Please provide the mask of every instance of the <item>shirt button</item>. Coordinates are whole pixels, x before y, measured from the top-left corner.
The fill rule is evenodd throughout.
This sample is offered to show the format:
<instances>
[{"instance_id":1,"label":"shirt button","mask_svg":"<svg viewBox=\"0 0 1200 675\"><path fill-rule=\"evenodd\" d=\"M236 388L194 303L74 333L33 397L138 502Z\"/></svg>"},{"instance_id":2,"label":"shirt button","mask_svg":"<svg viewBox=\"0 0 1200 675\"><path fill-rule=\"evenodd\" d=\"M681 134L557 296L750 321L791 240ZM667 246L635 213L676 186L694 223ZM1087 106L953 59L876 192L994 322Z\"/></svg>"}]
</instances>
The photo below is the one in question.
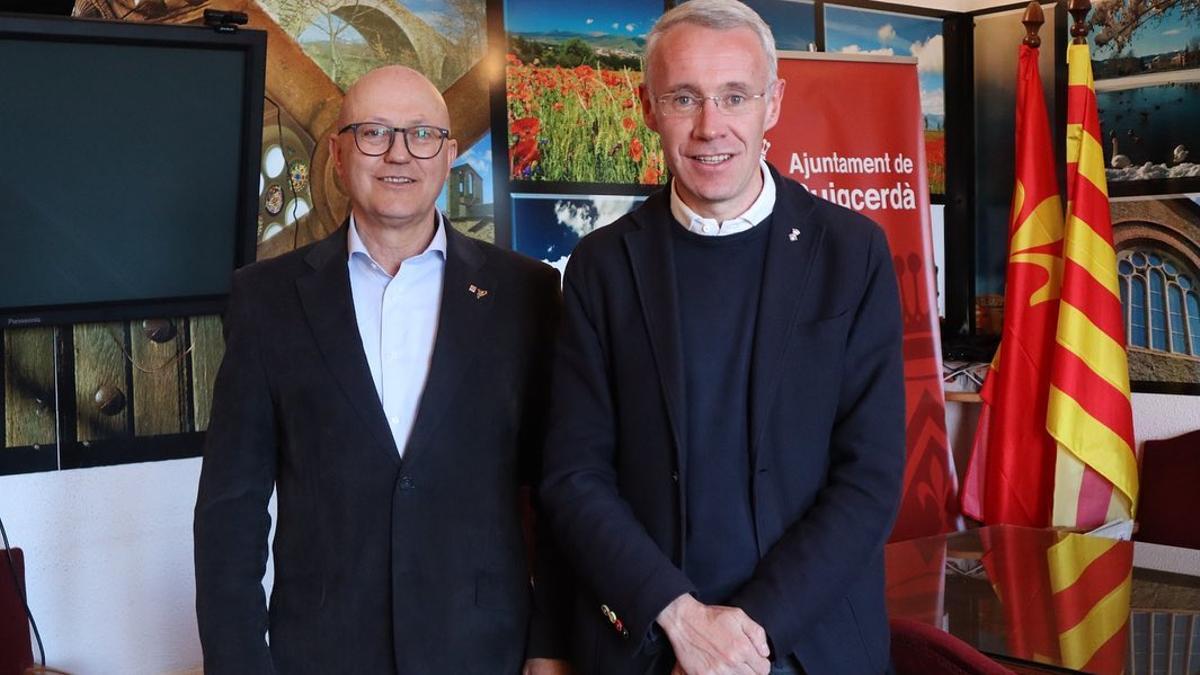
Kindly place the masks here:
<instances>
[{"instance_id":1,"label":"shirt button","mask_svg":"<svg viewBox=\"0 0 1200 675\"><path fill-rule=\"evenodd\" d=\"M388 418L390 424L394 425L398 425L400 421L400 420L398 416L392 416Z\"/></svg>"},{"instance_id":2,"label":"shirt button","mask_svg":"<svg viewBox=\"0 0 1200 675\"><path fill-rule=\"evenodd\" d=\"M711 223L706 223L703 227L703 232L706 234L715 234L717 231L717 226Z\"/></svg>"}]
</instances>

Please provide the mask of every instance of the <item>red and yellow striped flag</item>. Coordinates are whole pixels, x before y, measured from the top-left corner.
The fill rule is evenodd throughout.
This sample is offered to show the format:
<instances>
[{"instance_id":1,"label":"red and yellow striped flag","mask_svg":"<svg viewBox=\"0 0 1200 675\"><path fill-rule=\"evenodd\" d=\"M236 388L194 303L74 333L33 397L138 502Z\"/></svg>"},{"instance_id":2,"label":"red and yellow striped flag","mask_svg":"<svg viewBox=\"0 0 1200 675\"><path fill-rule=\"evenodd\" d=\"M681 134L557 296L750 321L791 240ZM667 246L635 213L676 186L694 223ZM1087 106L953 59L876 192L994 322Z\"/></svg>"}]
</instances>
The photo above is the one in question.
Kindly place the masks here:
<instances>
[{"instance_id":1,"label":"red and yellow striped flag","mask_svg":"<svg viewBox=\"0 0 1200 675\"><path fill-rule=\"evenodd\" d=\"M1046 111L1038 65L1038 48L1022 44L1020 48L1017 88L1015 170L1016 177L1009 229L1009 254L1006 272L1005 309L1001 345L981 391L984 401L961 497L962 513L988 524L1012 524L1036 527L1049 526L1055 471L1056 446L1046 427L1049 371L1053 352L1062 262L1063 222Z\"/></svg>"},{"instance_id":2,"label":"red and yellow striped flag","mask_svg":"<svg viewBox=\"0 0 1200 675\"><path fill-rule=\"evenodd\" d=\"M978 530L983 551L981 560L1002 606L1007 656L1094 673L1122 673L1127 656L1133 561L1133 543L1051 530L1008 527L991 527Z\"/></svg>"},{"instance_id":3,"label":"red and yellow striped flag","mask_svg":"<svg viewBox=\"0 0 1200 675\"><path fill-rule=\"evenodd\" d=\"M1132 543L1068 533L1064 538L1046 551L1059 645L1060 665L1076 670L1097 673L1121 673L1124 667L1127 653L1131 593Z\"/></svg>"},{"instance_id":4,"label":"red and yellow striped flag","mask_svg":"<svg viewBox=\"0 0 1200 675\"><path fill-rule=\"evenodd\" d=\"M1064 236L1064 262L1055 347L1051 368L1047 429L1057 442L1057 450L1052 525L1088 529L1114 519L1131 518L1138 493L1138 473L1135 455L1125 337L1098 115L1088 44L1072 44L1068 49L1067 169L1068 205Z\"/></svg>"}]
</instances>

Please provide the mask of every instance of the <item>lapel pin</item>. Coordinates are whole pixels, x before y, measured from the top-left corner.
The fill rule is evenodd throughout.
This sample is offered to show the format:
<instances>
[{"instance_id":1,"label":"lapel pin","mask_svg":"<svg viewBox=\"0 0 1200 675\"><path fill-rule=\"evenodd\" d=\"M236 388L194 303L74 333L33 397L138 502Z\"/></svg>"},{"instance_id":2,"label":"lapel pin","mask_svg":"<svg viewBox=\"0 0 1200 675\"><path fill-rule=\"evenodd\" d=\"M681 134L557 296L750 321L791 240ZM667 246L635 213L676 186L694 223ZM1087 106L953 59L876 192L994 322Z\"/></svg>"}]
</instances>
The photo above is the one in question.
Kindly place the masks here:
<instances>
[{"instance_id":1,"label":"lapel pin","mask_svg":"<svg viewBox=\"0 0 1200 675\"><path fill-rule=\"evenodd\" d=\"M473 294L477 300L481 299L487 295L488 291L484 289L478 287L474 284L471 284L468 289L469 292Z\"/></svg>"},{"instance_id":2,"label":"lapel pin","mask_svg":"<svg viewBox=\"0 0 1200 675\"><path fill-rule=\"evenodd\" d=\"M794 242L798 240L800 234L800 230L796 228L792 228L788 236L789 241Z\"/></svg>"}]
</instances>

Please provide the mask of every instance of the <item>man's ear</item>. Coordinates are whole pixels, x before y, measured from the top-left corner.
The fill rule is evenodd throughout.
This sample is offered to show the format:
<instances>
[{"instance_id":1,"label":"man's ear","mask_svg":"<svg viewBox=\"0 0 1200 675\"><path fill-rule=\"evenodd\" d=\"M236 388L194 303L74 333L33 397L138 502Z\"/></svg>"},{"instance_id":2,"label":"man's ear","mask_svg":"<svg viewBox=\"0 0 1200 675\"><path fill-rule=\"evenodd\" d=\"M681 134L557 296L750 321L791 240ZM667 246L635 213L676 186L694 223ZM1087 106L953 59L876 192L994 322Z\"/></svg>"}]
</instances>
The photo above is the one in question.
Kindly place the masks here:
<instances>
[{"instance_id":1,"label":"man's ear","mask_svg":"<svg viewBox=\"0 0 1200 675\"><path fill-rule=\"evenodd\" d=\"M768 130L775 126L778 121L781 111L783 97L786 84L785 80L779 78L774 85L772 95L768 98L767 115L764 126L764 131Z\"/></svg>"},{"instance_id":2,"label":"man's ear","mask_svg":"<svg viewBox=\"0 0 1200 675\"><path fill-rule=\"evenodd\" d=\"M343 169L342 162L339 150L339 134L335 131L329 135L328 142L328 148L329 154L333 161L336 173L340 179Z\"/></svg>"},{"instance_id":3,"label":"man's ear","mask_svg":"<svg viewBox=\"0 0 1200 675\"><path fill-rule=\"evenodd\" d=\"M641 104L643 119L644 123L651 131L658 132L657 123L652 110L652 102L648 90L644 84L638 85L638 93Z\"/></svg>"}]
</instances>

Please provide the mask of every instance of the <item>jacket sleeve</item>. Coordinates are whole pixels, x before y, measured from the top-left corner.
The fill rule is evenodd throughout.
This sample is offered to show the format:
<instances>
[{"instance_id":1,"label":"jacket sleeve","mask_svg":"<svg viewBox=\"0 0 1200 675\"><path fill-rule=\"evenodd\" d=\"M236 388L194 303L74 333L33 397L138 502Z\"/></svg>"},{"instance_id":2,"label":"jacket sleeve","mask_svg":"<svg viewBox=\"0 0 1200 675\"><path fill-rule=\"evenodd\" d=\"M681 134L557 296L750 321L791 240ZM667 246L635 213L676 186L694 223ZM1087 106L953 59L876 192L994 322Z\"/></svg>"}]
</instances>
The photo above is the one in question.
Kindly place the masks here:
<instances>
[{"instance_id":1,"label":"jacket sleeve","mask_svg":"<svg viewBox=\"0 0 1200 675\"><path fill-rule=\"evenodd\" d=\"M547 266L543 278L537 282L536 312L537 330L531 351L529 380L526 387L519 444L522 454L522 480L530 487L534 529L533 607L526 649L526 658L568 659L569 655L569 615L572 597L570 572L555 542L547 520L545 508L537 489L542 467L542 458L550 400L550 387L553 341L561 314L561 296L559 276L556 270Z\"/></svg>"},{"instance_id":2,"label":"jacket sleeve","mask_svg":"<svg viewBox=\"0 0 1200 675\"><path fill-rule=\"evenodd\" d=\"M572 256L563 288L564 316L555 352L552 414L545 453L542 494L556 534L581 583L593 590L616 616L635 645L643 647L660 611L679 595L696 591L692 583L654 542L619 491L617 480L616 428L609 354L603 343L603 332L597 328L599 312L587 266L589 251L581 245Z\"/></svg>"},{"instance_id":3,"label":"jacket sleeve","mask_svg":"<svg viewBox=\"0 0 1200 675\"><path fill-rule=\"evenodd\" d=\"M270 518L267 507L275 483L277 450L272 399L255 332L254 308L249 306L243 272L236 273L224 325L226 349L215 383L211 422L207 431L194 520L194 544L197 617L206 673L271 673L275 670L265 638L268 627L268 616L262 584L266 563Z\"/></svg>"},{"instance_id":4,"label":"jacket sleeve","mask_svg":"<svg viewBox=\"0 0 1200 675\"><path fill-rule=\"evenodd\" d=\"M905 457L905 418L902 331L897 286L893 263L882 231L876 226L869 241L864 290L849 328L837 405L837 413L829 444L830 457L827 481L810 509L790 527L759 564L752 579L736 593L730 604L741 608L767 631L777 653L791 653L808 628L825 614L878 555L889 534L898 508Z\"/></svg>"}]
</instances>

